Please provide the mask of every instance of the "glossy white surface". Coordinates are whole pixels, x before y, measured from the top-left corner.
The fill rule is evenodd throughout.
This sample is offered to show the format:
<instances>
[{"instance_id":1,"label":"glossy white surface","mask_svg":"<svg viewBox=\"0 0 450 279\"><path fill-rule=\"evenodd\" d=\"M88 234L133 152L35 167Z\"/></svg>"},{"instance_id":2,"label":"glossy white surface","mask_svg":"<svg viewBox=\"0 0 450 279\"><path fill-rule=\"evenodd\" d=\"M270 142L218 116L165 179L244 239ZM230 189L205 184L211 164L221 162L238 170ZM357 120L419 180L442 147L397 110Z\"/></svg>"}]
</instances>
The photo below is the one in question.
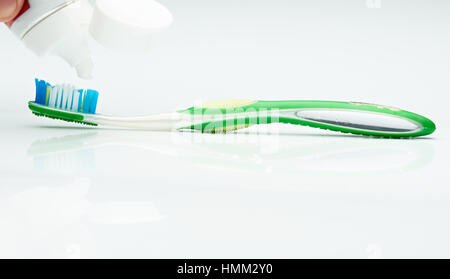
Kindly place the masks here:
<instances>
[{"instance_id":1,"label":"glossy white surface","mask_svg":"<svg viewBox=\"0 0 450 279\"><path fill-rule=\"evenodd\" d=\"M450 257L449 224L450 203L449 174L450 159L448 101L450 65L448 28L450 24L448 1L432 1L411 6L408 1L383 1L380 9L367 8L366 1L304 1L183 1L162 1L174 13L175 23L157 48L147 56L121 55L107 52L93 42L96 67L95 80L90 83L76 80L64 63L54 58L39 60L28 53L4 28L0 28L0 126L0 257L113 258L347 258ZM438 129L432 137L410 140L393 140L356 137L302 127L269 127L225 135L164 133L90 128L35 117L26 109L26 101L34 98L34 76L58 83L64 81L100 89L99 111L120 114L164 112L202 101L226 98L286 99L324 99L362 101L395 106L426 115L436 122Z\"/></svg>"}]
</instances>

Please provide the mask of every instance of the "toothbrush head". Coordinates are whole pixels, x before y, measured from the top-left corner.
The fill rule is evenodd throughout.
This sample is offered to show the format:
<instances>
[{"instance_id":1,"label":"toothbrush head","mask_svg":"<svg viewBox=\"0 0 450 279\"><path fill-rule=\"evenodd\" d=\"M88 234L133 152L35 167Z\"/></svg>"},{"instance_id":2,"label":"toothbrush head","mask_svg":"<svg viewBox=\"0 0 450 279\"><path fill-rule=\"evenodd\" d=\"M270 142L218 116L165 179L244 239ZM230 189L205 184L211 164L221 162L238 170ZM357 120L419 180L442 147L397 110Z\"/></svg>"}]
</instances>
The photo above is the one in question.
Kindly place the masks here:
<instances>
[{"instance_id":1,"label":"toothbrush head","mask_svg":"<svg viewBox=\"0 0 450 279\"><path fill-rule=\"evenodd\" d=\"M88 89L89 90L77 89L70 85L66 84L53 86L46 82L45 81L36 79L35 81L36 85L36 96L35 103L52 108L75 112L78 112L90 114L95 114L99 94L97 91Z\"/></svg>"},{"instance_id":2,"label":"toothbrush head","mask_svg":"<svg viewBox=\"0 0 450 279\"><path fill-rule=\"evenodd\" d=\"M97 102L99 93L94 90L80 90L70 85L66 84L53 86L45 81L36 79L35 81L36 87L36 97L34 102L29 102L29 107L35 115L48 117L61 120L80 123L90 125L96 125L96 124L85 121L85 115L94 114L96 113Z\"/></svg>"}]
</instances>

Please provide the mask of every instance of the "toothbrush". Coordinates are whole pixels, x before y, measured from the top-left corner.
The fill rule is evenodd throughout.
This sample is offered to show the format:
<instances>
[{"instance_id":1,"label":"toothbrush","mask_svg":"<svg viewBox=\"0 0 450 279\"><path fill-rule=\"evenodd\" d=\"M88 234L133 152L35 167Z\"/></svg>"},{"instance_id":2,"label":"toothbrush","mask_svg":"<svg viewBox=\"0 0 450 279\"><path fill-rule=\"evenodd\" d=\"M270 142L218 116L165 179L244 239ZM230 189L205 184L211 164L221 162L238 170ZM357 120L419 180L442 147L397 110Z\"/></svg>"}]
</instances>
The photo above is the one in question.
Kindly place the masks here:
<instances>
[{"instance_id":1,"label":"toothbrush","mask_svg":"<svg viewBox=\"0 0 450 279\"><path fill-rule=\"evenodd\" d=\"M61 85L53 86L42 80L36 79L36 100L28 103L30 109L35 115L95 126L109 126L134 129L141 129L158 131L189 130L198 130L204 132L226 132L261 124L281 123L308 126L323 129L352 134L369 136L393 138L406 138L430 135L435 131L435 124L427 118L417 114L395 108L373 104L354 102L322 101L270 101L232 100L212 102L170 113L156 115L132 117L122 117L105 115L96 113L97 102L99 93L94 90L80 90L71 85Z\"/></svg>"}]
</instances>

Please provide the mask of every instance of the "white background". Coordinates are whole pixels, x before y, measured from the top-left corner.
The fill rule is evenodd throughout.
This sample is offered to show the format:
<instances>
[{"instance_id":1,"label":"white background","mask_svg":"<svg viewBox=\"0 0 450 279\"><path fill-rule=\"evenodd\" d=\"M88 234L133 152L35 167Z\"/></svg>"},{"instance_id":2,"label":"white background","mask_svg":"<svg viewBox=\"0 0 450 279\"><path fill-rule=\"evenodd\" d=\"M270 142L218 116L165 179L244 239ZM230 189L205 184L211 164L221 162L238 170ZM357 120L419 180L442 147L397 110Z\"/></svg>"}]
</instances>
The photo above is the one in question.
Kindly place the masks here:
<instances>
[{"instance_id":1,"label":"white background","mask_svg":"<svg viewBox=\"0 0 450 279\"><path fill-rule=\"evenodd\" d=\"M89 82L76 79L73 71L56 57L38 59L25 49L4 27L0 27L0 257L113 258L123 257L168 258L347 258L450 257L450 234L449 143L450 1L350 0L346 1L230 0L161 0L171 10L175 19L173 26L161 36L159 44L147 55L113 53L90 41L96 66L95 79ZM248 133L221 135L182 134L87 128L33 116L26 107L27 101L34 99L34 77L54 83L70 82L80 87L88 87L100 90L99 112L124 115L166 112L204 101L233 98L274 99L309 99L362 101L399 107L425 115L436 123L438 129L432 136L411 140L394 140L357 137L303 127L280 127L280 135L266 135L259 130Z\"/></svg>"}]
</instances>

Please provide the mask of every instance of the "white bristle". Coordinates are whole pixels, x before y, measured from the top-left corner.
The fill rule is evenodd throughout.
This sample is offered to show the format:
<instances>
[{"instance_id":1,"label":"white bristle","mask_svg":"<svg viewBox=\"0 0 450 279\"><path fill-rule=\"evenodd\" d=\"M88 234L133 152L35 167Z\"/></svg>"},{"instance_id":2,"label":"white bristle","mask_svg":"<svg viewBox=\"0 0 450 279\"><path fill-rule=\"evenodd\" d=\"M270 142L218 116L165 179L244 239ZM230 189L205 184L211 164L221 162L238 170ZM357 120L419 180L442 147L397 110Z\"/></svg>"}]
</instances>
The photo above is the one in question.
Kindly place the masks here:
<instances>
[{"instance_id":1,"label":"white bristle","mask_svg":"<svg viewBox=\"0 0 450 279\"><path fill-rule=\"evenodd\" d=\"M56 86L57 90L56 100L55 107L55 108L59 108L60 107L61 99L63 92L62 87L60 86Z\"/></svg>"},{"instance_id":2,"label":"white bristle","mask_svg":"<svg viewBox=\"0 0 450 279\"><path fill-rule=\"evenodd\" d=\"M50 93L48 104L49 107L55 107L57 92L57 88L56 86L51 88Z\"/></svg>"},{"instance_id":3,"label":"white bristle","mask_svg":"<svg viewBox=\"0 0 450 279\"><path fill-rule=\"evenodd\" d=\"M77 112L78 110L79 102L79 98L80 94L78 90L76 89L75 88L73 96L73 100L72 111Z\"/></svg>"},{"instance_id":4,"label":"white bristle","mask_svg":"<svg viewBox=\"0 0 450 279\"><path fill-rule=\"evenodd\" d=\"M70 86L69 84L67 89L68 89L67 93L68 91L68 97L67 101L66 110L70 110L71 108L71 101L73 97L73 92L71 84Z\"/></svg>"},{"instance_id":5,"label":"white bristle","mask_svg":"<svg viewBox=\"0 0 450 279\"><path fill-rule=\"evenodd\" d=\"M60 99L59 106L60 109L64 109L64 104L63 100L65 99L66 92L65 87L66 85L64 84L62 85L61 86L61 95Z\"/></svg>"},{"instance_id":6,"label":"white bristle","mask_svg":"<svg viewBox=\"0 0 450 279\"><path fill-rule=\"evenodd\" d=\"M70 86L67 84L66 83L63 87L62 104L60 108L66 110L67 108L68 99L70 94Z\"/></svg>"},{"instance_id":7,"label":"white bristle","mask_svg":"<svg viewBox=\"0 0 450 279\"><path fill-rule=\"evenodd\" d=\"M85 100L86 95L87 91L88 90L84 89L83 90L81 94L81 103L79 104L79 108L81 111L81 108Z\"/></svg>"},{"instance_id":8,"label":"white bristle","mask_svg":"<svg viewBox=\"0 0 450 279\"><path fill-rule=\"evenodd\" d=\"M64 110L67 110L68 103L68 99L70 94L70 85L68 84L66 84L64 88L64 92L63 107Z\"/></svg>"},{"instance_id":9,"label":"white bristle","mask_svg":"<svg viewBox=\"0 0 450 279\"><path fill-rule=\"evenodd\" d=\"M75 112L79 112L79 110L81 105L80 100L80 93L82 101L87 91L85 89L81 94L73 85L67 84L63 84L61 85L57 85L51 88L49 93L49 97L48 106L51 107Z\"/></svg>"},{"instance_id":10,"label":"white bristle","mask_svg":"<svg viewBox=\"0 0 450 279\"><path fill-rule=\"evenodd\" d=\"M69 86L69 91L67 92L69 92L68 96L67 105L66 109L70 111L72 108L72 102L73 98L74 90L73 86Z\"/></svg>"}]
</instances>

